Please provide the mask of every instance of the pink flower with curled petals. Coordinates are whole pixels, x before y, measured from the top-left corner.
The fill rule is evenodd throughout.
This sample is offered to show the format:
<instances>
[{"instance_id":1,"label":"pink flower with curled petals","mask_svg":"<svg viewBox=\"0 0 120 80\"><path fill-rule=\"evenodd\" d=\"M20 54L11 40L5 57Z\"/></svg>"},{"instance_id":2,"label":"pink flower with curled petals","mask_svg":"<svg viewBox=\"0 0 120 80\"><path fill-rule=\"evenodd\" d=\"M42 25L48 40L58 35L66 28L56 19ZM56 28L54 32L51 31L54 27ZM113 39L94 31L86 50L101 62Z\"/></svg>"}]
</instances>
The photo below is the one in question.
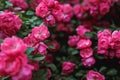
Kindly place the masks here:
<instances>
[{"instance_id":1,"label":"pink flower with curled petals","mask_svg":"<svg viewBox=\"0 0 120 80\"><path fill-rule=\"evenodd\" d=\"M91 40L87 39L83 39L79 40L79 42L77 44L77 48L80 49L84 49L90 47L92 44Z\"/></svg>"},{"instance_id":2,"label":"pink flower with curled petals","mask_svg":"<svg viewBox=\"0 0 120 80\"><path fill-rule=\"evenodd\" d=\"M87 73L86 78L86 80L105 80L105 77L101 74L98 72L91 70Z\"/></svg>"},{"instance_id":3,"label":"pink flower with curled petals","mask_svg":"<svg viewBox=\"0 0 120 80\"><path fill-rule=\"evenodd\" d=\"M66 75L68 75L74 71L75 65L74 63L70 62L64 62L62 65L62 72Z\"/></svg>"},{"instance_id":4,"label":"pink flower with curled petals","mask_svg":"<svg viewBox=\"0 0 120 80\"><path fill-rule=\"evenodd\" d=\"M33 66L32 66L28 64L24 66L23 66L19 72L19 73L13 76L12 75L12 80L31 80L32 76L32 74Z\"/></svg>"},{"instance_id":5,"label":"pink flower with curled petals","mask_svg":"<svg viewBox=\"0 0 120 80\"><path fill-rule=\"evenodd\" d=\"M90 58L83 58L82 60L82 64L86 67L90 67L94 65L96 61L95 60L93 57L88 57Z\"/></svg>"},{"instance_id":6,"label":"pink flower with curled petals","mask_svg":"<svg viewBox=\"0 0 120 80\"><path fill-rule=\"evenodd\" d=\"M0 14L0 29L4 35L9 36L15 35L17 31L19 31L21 27L22 23L22 21L18 16L13 14L14 13L8 12L4 12Z\"/></svg>"},{"instance_id":7,"label":"pink flower with curled petals","mask_svg":"<svg viewBox=\"0 0 120 80\"><path fill-rule=\"evenodd\" d=\"M75 47L77 44L79 40L79 36L75 35L71 36L69 36L68 45L71 47Z\"/></svg>"},{"instance_id":8,"label":"pink flower with curled petals","mask_svg":"<svg viewBox=\"0 0 120 80\"><path fill-rule=\"evenodd\" d=\"M8 55L13 56L15 56L20 55L20 54L25 52L27 48L27 46L23 41L23 40L17 37L13 36L12 38L5 38L5 39L1 45L1 48L2 52L3 52Z\"/></svg>"},{"instance_id":9,"label":"pink flower with curled petals","mask_svg":"<svg viewBox=\"0 0 120 80\"><path fill-rule=\"evenodd\" d=\"M93 49L91 48L86 48L81 50L80 51L80 56L83 58L87 58L92 56L93 54Z\"/></svg>"},{"instance_id":10,"label":"pink flower with curled petals","mask_svg":"<svg viewBox=\"0 0 120 80\"><path fill-rule=\"evenodd\" d=\"M21 9L26 10L28 8L28 4L23 0L8 0L14 5L12 6L23 8Z\"/></svg>"},{"instance_id":11,"label":"pink flower with curled petals","mask_svg":"<svg viewBox=\"0 0 120 80\"><path fill-rule=\"evenodd\" d=\"M49 37L50 36L50 32L49 32L47 27L43 25L42 25L38 27L34 27L32 30L31 36L32 34L34 38L39 41L43 41Z\"/></svg>"},{"instance_id":12,"label":"pink flower with curled petals","mask_svg":"<svg viewBox=\"0 0 120 80\"><path fill-rule=\"evenodd\" d=\"M44 4L46 3L41 2L36 8L36 15L42 18L46 17L49 13L48 7Z\"/></svg>"},{"instance_id":13,"label":"pink flower with curled petals","mask_svg":"<svg viewBox=\"0 0 120 80\"><path fill-rule=\"evenodd\" d=\"M90 32L90 30L85 27L86 26L81 25L79 26L78 26L76 30L78 35L82 38L86 37L85 36L85 33L88 32Z\"/></svg>"}]
</instances>

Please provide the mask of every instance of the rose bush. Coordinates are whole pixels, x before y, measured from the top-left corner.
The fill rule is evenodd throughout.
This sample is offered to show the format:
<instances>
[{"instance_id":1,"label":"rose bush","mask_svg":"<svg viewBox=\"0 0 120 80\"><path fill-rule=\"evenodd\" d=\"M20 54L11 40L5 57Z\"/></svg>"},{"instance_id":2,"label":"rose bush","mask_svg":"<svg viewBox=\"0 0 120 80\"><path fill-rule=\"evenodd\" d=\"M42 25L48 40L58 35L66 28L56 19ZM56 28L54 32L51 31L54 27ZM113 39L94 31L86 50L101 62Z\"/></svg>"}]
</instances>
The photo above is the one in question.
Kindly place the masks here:
<instances>
[{"instance_id":1,"label":"rose bush","mask_svg":"<svg viewBox=\"0 0 120 80\"><path fill-rule=\"evenodd\" d=\"M120 22L120 0L0 0L0 80L120 80Z\"/></svg>"}]
</instances>

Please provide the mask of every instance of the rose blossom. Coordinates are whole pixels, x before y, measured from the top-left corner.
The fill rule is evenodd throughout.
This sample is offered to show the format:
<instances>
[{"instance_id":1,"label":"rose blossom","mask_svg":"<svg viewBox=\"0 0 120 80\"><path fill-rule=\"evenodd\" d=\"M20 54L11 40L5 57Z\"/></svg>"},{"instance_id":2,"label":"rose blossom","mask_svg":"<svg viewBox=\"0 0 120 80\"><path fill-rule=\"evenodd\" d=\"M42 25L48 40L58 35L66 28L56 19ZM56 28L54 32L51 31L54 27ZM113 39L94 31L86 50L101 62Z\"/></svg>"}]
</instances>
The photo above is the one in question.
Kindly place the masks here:
<instances>
[{"instance_id":1,"label":"rose blossom","mask_svg":"<svg viewBox=\"0 0 120 80\"><path fill-rule=\"evenodd\" d=\"M82 18L83 14L81 11L81 7L80 4L76 4L73 8L74 13L77 17L78 18Z\"/></svg>"},{"instance_id":2,"label":"rose blossom","mask_svg":"<svg viewBox=\"0 0 120 80\"><path fill-rule=\"evenodd\" d=\"M21 9L26 10L28 8L28 4L23 0L8 0L14 5L12 6L23 8Z\"/></svg>"},{"instance_id":3,"label":"rose blossom","mask_svg":"<svg viewBox=\"0 0 120 80\"><path fill-rule=\"evenodd\" d=\"M70 62L64 62L62 65L62 72L66 75L68 75L74 71L75 65L74 63Z\"/></svg>"},{"instance_id":4,"label":"rose blossom","mask_svg":"<svg viewBox=\"0 0 120 80\"><path fill-rule=\"evenodd\" d=\"M104 37L104 36L100 38L98 38L98 49L101 50L99 49L104 49L105 50L109 48L110 41L109 43L108 37Z\"/></svg>"},{"instance_id":5,"label":"rose blossom","mask_svg":"<svg viewBox=\"0 0 120 80\"><path fill-rule=\"evenodd\" d=\"M60 2L55 1L55 5L51 12L54 17L55 17L56 21L60 22L61 21L63 20L64 15L62 10L62 6L58 3Z\"/></svg>"},{"instance_id":6,"label":"rose blossom","mask_svg":"<svg viewBox=\"0 0 120 80\"><path fill-rule=\"evenodd\" d=\"M71 5L69 4L66 4L62 5L62 7L64 15L63 21L65 22L69 22L71 19L73 15L73 10Z\"/></svg>"},{"instance_id":7,"label":"rose blossom","mask_svg":"<svg viewBox=\"0 0 120 80\"><path fill-rule=\"evenodd\" d=\"M32 34L28 34L28 36L23 39L24 43L26 43L28 47L32 47L36 45L38 43L38 39L37 41Z\"/></svg>"},{"instance_id":8,"label":"rose blossom","mask_svg":"<svg viewBox=\"0 0 120 80\"><path fill-rule=\"evenodd\" d=\"M38 43L35 47L37 52L40 54L46 55L47 54L47 50L48 46L42 42Z\"/></svg>"},{"instance_id":9,"label":"rose blossom","mask_svg":"<svg viewBox=\"0 0 120 80\"><path fill-rule=\"evenodd\" d=\"M80 50L80 56L83 58L87 58L93 55L93 49L91 48L87 48Z\"/></svg>"},{"instance_id":10,"label":"rose blossom","mask_svg":"<svg viewBox=\"0 0 120 80\"><path fill-rule=\"evenodd\" d=\"M47 6L47 7L51 8L54 7L55 3L55 0L42 0Z\"/></svg>"},{"instance_id":11,"label":"rose blossom","mask_svg":"<svg viewBox=\"0 0 120 80\"><path fill-rule=\"evenodd\" d=\"M91 70L87 73L86 78L88 80L105 80L105 77L101 74L95 71Z\"/></svg>"},{"instance_id":12,"label":"rose blossom","mask_svg":"<svg viewBox=\"0 0 120 80\"><path fill-rule=\"evenodd\" d=\"M8 12L4 12L0 14L0 29L3 33L4 34L7 36L10 36L15 35L18 30L20 30L22 24L22 20L16 15L15 16L14 14L10 12L6 13Z\"/></svg>"},{"instance_id":13,"label":"rose blossom","mask_svg":"<svg viewBox=\"0 0 120 80\"><path fill-rule=\"evenodd\" d=\"M16 56L20 55L20 54L25 52L27 48L27 46L23 41L23 40L17 37L13 36L12 38L5 38L2 44L1 43L1 48L2 52L3 52L8 55L12 56Z\"/></svg>"},{"instance_id":14,"label":"rose blossom","mask_svg":"<svg viewBox=\"0 0 120 80\"><path fill-rule=\"evenodd\" d=\"M112 48L117 49L119 49L120 47L120 31L117 31L117 30L113 32L112 35L112 40L110 44Z\"/></svg>"},{"instance_id":15,"label":"rose blossom","mask_svg":"<svg viewBox=\"0 0 120 80\"><path fill-rule=\"evenodd\" d=\"M84 49L89 47L93 44L92 43L89 39L80 39L78 43L77 44L77 48L80 49Z\"/></svg>"},{"instance_id":16,"label":"rose blossom","mask_svg":"<svg viewBox=\"0 0 120 80\"><path fill-rule=\"evenodd\" d=\"M86 58L82 59L82 64L86 67L90 67L95 64L96 61L95 60L93 57L88 57L90 58Z\"/></svg>"},{"instance_id":17,"label":"rose blossom","mask_svg":"<svg viewBox=\"0 0 120 80\"><path fill-rule=\"evenodd\" d=\"M0 75L6 76L8 74L12 76L17 75L15 74L19 73L20 70L22 66L26 65L27 63L27 56L24 54L18 55L20 56L14 57L8 56L3 53L0 53L0 67L1 65L0 70Z\"/></svg>"},{"instance_id":18,"label":"rose blossom","mask_svg":"<svg viewBox=\"0 0 120 80\"><path fill-rule=\"evenodd\" d=\"M79 40L79 36L75 35L71 36L69 36L68 45L71 47L75 47L77 44Z\"/></svg>"},{"instance_id":19,"label":"rose blossom","mask_svg":"<svg viewBox=\"0 0 120 80\"><path fill-rule=\"evenodd\" d=\"M110 6L109 7L108 3L101 3L100 6L100 14L103 15L104 15L109 12Z\"/></svg>"},{"instance_id":20,"label":"rose blossom","mask_svg":"<svg viewBox=\"0 0 120 80\"><path fill-rule=\"evenodd\" d=\"M19 72L19 73L13 76L12 75L12 80L31 80L32 76L32 74L33 66L26 64L28 65L23 66L22 68Z\"/></svg>"},{"instance_id":21,"label":"rose blossom","mask_svg":"<svg viewBox=\"0 0 120 80\"><path fill-rule=\"evenodd\" d=\"M44 4L46 3L41 2L36 8L36 15L42 18L46 17L49 13L49 11L47 5Z\"/></svg>"},{"instance_id":22,"label":"rose blossom","mask_svg":"<svg viewBox=\"0 0 120 80\"><path fill-rule=\"evenodd\" d=\"M55 24L56 22L56 21L53 15L47 15L49 16L45 17L44 21L46 24L51 26Z\"/></svg>"},{"instance_id":23,"label":"rose blossom","mask_svg":"<svg viewBox=\"0 0 120 80\"><path fill-rule=\"evenodd\" d=\"M50 36L50 34L47 27L43 25L42 25L38 27L34 27L32 30L31 36L32 34L34 38L39 41L43 41Z\"/></svg>"},{"instance_id":24,"label":"rose blossom","mask_svg":"<svg viewBox=\"0 0 120 80\"><path fill-rule=\"evenodd\" d=\"M86 26L81 25L79 26L78 26L76 30L78 35L82 38L86 37L84 36L86 32L90 32L90 30L86 28L84 27Z\"/></svg>"}]
</instances>

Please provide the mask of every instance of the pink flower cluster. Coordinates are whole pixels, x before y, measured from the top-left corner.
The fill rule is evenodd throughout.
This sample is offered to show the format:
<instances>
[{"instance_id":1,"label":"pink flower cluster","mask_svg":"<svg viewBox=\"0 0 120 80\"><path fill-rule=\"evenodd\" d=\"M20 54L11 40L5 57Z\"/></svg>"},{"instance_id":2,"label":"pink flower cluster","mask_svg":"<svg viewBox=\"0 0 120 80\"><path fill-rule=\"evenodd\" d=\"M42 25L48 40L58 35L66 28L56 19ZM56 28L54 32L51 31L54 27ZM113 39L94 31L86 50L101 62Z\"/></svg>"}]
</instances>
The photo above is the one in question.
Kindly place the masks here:
<instances>
[{"instance_id":1,"label":"pink flower cluster","mask_svg":"<svg viewBox=\"0 0 120 80\"><path fill-rule=\"evenodd\" d=\"M68 75L74 71L75 65L74 63L70 62L64 62L62 65L62 72L65 73L63 74L67 76Z\"/></svg>"},{"instance_id":2,"label":"pink flower cluster","mask_svg":"<svg viewBox=\"0 0 120 80\"><path fill-rule=\"evenodd\" d=\"M50 0L42 0L36 8L36 15L42 18L44 18L44 22L49 25L53 25L57 22L62 22L60 21L65 22L69 22L71 19L73 15L73 13L71 5L67 4L61 5L58 1Z\"/></svg>"},{"instance_id":3,"label":"pink flower cluster","mask_svg":"<svg viewBox=\"0 0 120 80\"><path fill-rule=\"evenodd\" d=\"M77 27L76 32L77 30L77 35L71 36L70 36L68 41L68 45L72 47L78 47L76 48L80 49L80 55L82 58L82 64L87 67L91 67L95 62L95 59L91 56L93 56L93 49L91 48L92 44L91 39L90 41L90 37L85 36L86 31L87 32L90 32L90 30L85 27L86 26L81 25Z\"/></svg>"},{"instance_id":4,"label":"pink flower cluster","mask_svg":"<svg viewBox=\"0 0 120 80\"><path fill-rule=\"evenodd\" d=\"M87 14L89 14L95 18L97 17L97 18L104 15L108 13L111 7L113 6L114 2L113 0L83 0L82 4L77 4L74 6L74 10L75 14L77 17L77 18L82 19L85 13L90 12Z\"/></svg>"},{"instance_id":5,"label":"pink flower cluster","mask_svg":"<svg viewBox=\"0 0 120 80\"><path fill-rule=\"evenodd\" d=\"M5 36L10 36L15 35L18 30L20 30L22 24L22 20L16 15L14 15L14 14L10 12L6 13L8 12L4 12L0 14L0 27L1 33Z\"/></svg>"},{"instance_id":6,"label":"pink flower cluster","mask_svg":"<svg viewBox=\"0 0 120 80\"><path fill-rule=\"evenodd\" d=\"M86 80L105 80L105 77L101 74L95 71L91 70L87 73L86 78Z\"/></svg>"},{"instance_id":7,"label":"pink flower cluster","mask_svg":"<svg viewBox=\"0 0 120 80\"><path fill-rule=\"evenodd\" d=\"M22 10L26 10L28 8L28 4L23 0L9 0L13 5L14 7L18 7L22 9Z\"/></svg>"},{"instance_id":8,"label":"pink flower cluster","mask_svg":"<svg viewBox=\"0 0 120 80\"><path fill-rule=\"evenodd\" d=\"M26 43L28 47L33 47L34 48L34 52L33 50L32 55L39 54L43 55L44 57L45 55L45 59L44 60L49 63L52 63L53 61L53 56L51 54L47 54L47 52L48 46L43 42L50 36L50 32L48 30L47 26L43 25L39 25L41 26L35 27L33 28L31 33L26 37L23 39L25 43ZM39 60L35 61L30 60L29 62L33 67L34 65L34 70L38 71L40 67L39 64L40 61ZM52 74L51 73L51 72L48 68L48 73ZM48 77L51 77L49 74ZM54 43L53 44L54 46Z\"/></svg>"},{"instance_id":9,"label":"pink flower cluster","mask_svg":"<svg viewBox=\"0 0 120 80\"><path fill-rule=\"evenodd\" d=\"M72 33L74 31L73 28L74 25L70 23L61 23L57 24L57 25L55 29L57 32L64 32L68 34Z\"/></svg>"},{"instance_id":10,"label":"pink flower cluster","mask_svg":"<svg viewBox=\"0 0 120 80\"><path fill-rule=\"evenodd\" d=\"M38 26L40 27L35 27L32 29L32 33L28 35L28 36L24 38L25 43L28 44L29 47L35 46L37 43L45 40L50 36L50 32L48 30L47 26L43 25Z\"/></svg>"},{"instance_id":11,"label":"pink flower cluster","mask_svg":"<svg viewBox=\"0 0 120 80\"><path fill-rule=\"evenodd\" d=\"M5 76L10 75L12 78L12 80L31 80L33 67L29 64L28 65L28 60L26 55L25 54L26 48L27 50L27 45L22 41L23 40L17 37L13 36L12 38L5 38L3 44L2 42L0 49L1 47L0 60L0 74L1 76Z\"/></svg>"},{"instance_id":12,"label":"pink flower cluster","mask_svg":"<svg viewBox=\"0 0 120 80\"><path fill-rule=\"evenodd\" d=\"M120 37L120 31L117 31L117 30L113 32L112 32L109 30L105 30L103 31L99 31L98 34L98 53L101 54L105 55L105 57L108 57L112 58L117 57L115 58L120 58L120 40L119 35Z\"/></svg>"}]
</instances>

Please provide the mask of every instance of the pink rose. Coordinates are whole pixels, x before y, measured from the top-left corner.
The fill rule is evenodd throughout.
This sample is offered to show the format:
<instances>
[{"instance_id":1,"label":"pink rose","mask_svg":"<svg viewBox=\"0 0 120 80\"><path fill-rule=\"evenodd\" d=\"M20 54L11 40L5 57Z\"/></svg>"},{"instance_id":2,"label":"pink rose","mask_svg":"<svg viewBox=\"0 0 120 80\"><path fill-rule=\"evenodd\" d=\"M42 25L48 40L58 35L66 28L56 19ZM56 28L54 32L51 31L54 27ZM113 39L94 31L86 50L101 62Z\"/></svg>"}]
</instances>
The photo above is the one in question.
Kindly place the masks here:
<instances>
[{"instance_id":1,"label":"pink rose","mask_svg":"<svg viewBox=\"0 0 120 80\"><path fill-rule=\"evenodd\" d=\"M75 65L74 63L70 62L64 62L62 65L62 72L66 75L68 75L74 71Z\"/></svg>"},{"instance_id":2,"label":"pink rose","mask_svg":"<svg viewBox=\"0 0 120 80\"><path fill-rule=\"evenodd\" d=\"M55 3L55 0L43 0L44 3L50 8L54 7Z\"/></svg>"},{"instance_id":3,"label":"pink rose","mask_svg":"<svg viewBox=\"0 0 120 80\"><path fill-rule=\"evenodd\" d=\"M79 15L81 11L80 12L81 8L80 4L76 4L73 8L73 10L75 15ZM82 13L81 16L79 17L82 17Z\"/></svg>"},{"instance_id":4,"label":"pink rose","mask_svg":"<svg viewBox=\"0 0 120 80\"><path fill-rule=\"evenodd\" d=\"M5 13L1 13L0 16L0 29L3 33L4 34L8 36L10 36L15 35L18 30L20 30L22 24L22 20L16 15L14 15L14 14L10 12L9 13L3 12Z\"/></svg>"},{"instance_id":5,"label":"pink rose","mask_svg":"<svg viewBox=\"0 0 120 80\"><path fill-rule=\"evenodd\" d=\"M2 52L3 52L8 55L11 56L16 56L20 55L20 54L25 52L27 48L27 46L23 41L23 40L17 37L13 36L12 38L5 38L2 44L1 43L1 48Z\"/></svg>"},{"instance_id":6,"label":"pink rose","mask_svg":"<svg viewBox=\"0 0 120 80\"><path fill-rule=\"evenodd\" d=\"M44 4L46 3L41 2L36 8L36 15L42 18L46 17L49 13L49 11L47 5Z\"/></svg>"},{"instance_id":7,"label":"pink rose","mask_svg":"<svg viewBox=\"0 0 120 80\"><path fill-rule=\"evenodd\" d=\"M117 49L119 49L120 47L120 31L114 31L112 34L112 40L110 44L112 48Z\"/></svg>"},{"instance_id":8,"label":"pink rose","mask_svg":"<svg viewBox=\"0 0 120 80\"><path fill-rule=\"evenodd\" d=\"M103 36L107 37L111 37L111 31L107 29L106 29L102 31L99 31L97 35L99 39L102 35L103 38Z\"/></svg>"},{"instance_id":9,"label":"pink rose","mask_svg":"<svg viewBox=\"0 0 120 80\"><path fill-rule=\"evenodd\" d=\"M75 47L77 44L79 40L79 36L75 35L71 36L69 36L68 45L71 47Z\"/></svg>"},{"instance_id":10,"label":"pink rose","mask_svg":"<svg viewBox=\"0 0 120 80\"><path fill-rule=\"evenodd\" d=\"M71 19L73 15L73 10L71 5L69 4L64 4L62 7L64 15L63 21L65 22L69 22Z\"/></svg>"},{"instance_id":11,"label":"pink rose","mask_svg":"<svg viewBox=\"0 0 120 80\"><path fill-rule=\"evenodd\" d=\"M78 26L76 30L78 35L82 38L86 37L85 36L85 33L88 32L90 32L90 30L86 28L84 28L86 27L81 25L79 26Z\"/></svg>"},{"instance_id":12,"label":"pink rose","mask_svg":"<svg viewBox=\"0 0 120 80\"><path fill-rule=\"evenodd\" d=\"M91 70L87 73L86 78L88 80L105 80L105 77L101 74L95 71Z\"/></svg>"},{"instance_id":13,"label":"pink rose","mask_svg":"<svg viewBox=\"0 0 120 80\"><path fill-rule=\"evenodd\" d=\"M28 4L23 0L8 0L14 5L12 6L23 8L21 9L26 10L28 8Z\"/></svg>"},{"instance_id":14,"label":"pink rose","mask_svg":"<svg viewBox=\"0 0 120 80\"><path fill-rule=\"evenodd\" d=\"M49 32L47 27L43 25L42 25L38 27L34 27L32 30L31 36L32 34L34 38L39 41L43 41L50 36L50 32Z\"/></svg>"},{"instance_id":15,"label":"pink rose","mask_svg":"<svg viewBox=\"0 0 120 80\"><path fill-rule=\"evenodd\" d=\"M47 50L48 46L42 42L38 43L35 47L37 53L38 52L40 54L46 55L47 54Z\"/></svg>"},{"instance_id":16,"label":"pink rose","mask_svg":"<svg viewBox=\"0 0 120 80\"><path fill-rule=\"evenodd\" d=\"M2 65L0 68L0 75L5 75L4 73L6 73L6 75L8 74L12 76L16 75L18 72L19 74L19 72L21 69L21 67L27 64L27 56L24 54L18 55L20 56L14 57L8 56L3 53L1 53L0 58L1 62L0 60L0 65Z\"/></svg>"},{"instance_id":17,"label":"pink rose","mask_svg":"<svg viewBox=\"0 0 120 80\"><path fill-rule=\"evenodd\" d=\"M99 1L97 0L89 0L89 2L93 5L98 5Z\"/></svg>"},{"instance_id":18,"label":"pink rose","mask_svg":"<svg viewBox=\"0 0 120 80\"><path fill-rule=\"evenodd\" d=\"M83 39L79 40L79 42L77 44L77 48L80 49L84 49L89 47L93 44L92 43L89 39Z\"/></svg>"},{"instance_id":19,"label":"pink rose","mask_svg":"<svg viewBox=\"0 0 120 80\"><path fill-rule=\"evenodd\" d=\"M109 12L110 6L109 7L108 3L101 3L100 6L100 14L103 15L104 15Z\"/></svg>"},{"instance_id":20,"label":"pink rose","mask_svg":"<svg viewBox=\"0 0 120 80\"><path fill-rule=\"evenodd\" d=\"M63 20L64 15L62 10L62 6L57 2L55 2L55 5L52 11L51 12L54 17L55 17L56 21L60 22L61 21Z\"/></svg>"},{"instance_id":21,"label":"pink rose","mask_svg":"<svg viewBox=\"0 0 120 80\"><path fill-rule=\"evenodd\" d=\"M49 16L45 17L44 22L48 25L53 26L56 22L56 21L53 15L47 15Z\"/></svg>"},{"instance_id":22,"label":"pink rose","mask_svg":"<svg viewBox=\"0 0 120 80\"><path fill-rule=\"evenodd\" d=\"M93 57L88 57L90 58L86 58L82 59L82 64L86 67L90 67L94 65L96 61L95 60Z\"/></svg>"},{"instance_id":23,"label":"pink rose","mask_svg":"<svg viewBox=\"0 0 120 80\"><path fill-rule=\"evenodd\" d=\"M100 38L98 38L98 47L99 51L101 49L108 49L110 44L109 39L108 41L108 37L104 37L104 36Z\"/></svg>"},{"instance_id":24,"label":"pink rose","mask_svg":"<svg viewBox=\"0 0 120 80\"><path fill-rule=\"evenodd\" d=\"M12 80L31 80L32 76L32 74L33 66L26 64L28 65L23 66L22 68L19 72L19 73L13 76L12 75Z\"/></svg>"},{"instance_id":25,"label":"pink rose","mask_svg":"<svg viewBox=\"0 0 120 80\"><path fill-rule=\"evenodd\" d=\"M38 43L38 39L37 41L32 34L28 34L28 36L23 39L24 43L26 43L28 47L32 47L36 45Z\"/></svg>"},{"instance_id":26,"label":"pink rose","mask_svg":"<svg viewBox=\"0 0 120 80\"><path fill-rule=\"evenodd\" d=\"M93 55L93 49L91 48L87 48L80 50L80 56L83 58L87 58Z\"/></svg>"}]
</instances>

